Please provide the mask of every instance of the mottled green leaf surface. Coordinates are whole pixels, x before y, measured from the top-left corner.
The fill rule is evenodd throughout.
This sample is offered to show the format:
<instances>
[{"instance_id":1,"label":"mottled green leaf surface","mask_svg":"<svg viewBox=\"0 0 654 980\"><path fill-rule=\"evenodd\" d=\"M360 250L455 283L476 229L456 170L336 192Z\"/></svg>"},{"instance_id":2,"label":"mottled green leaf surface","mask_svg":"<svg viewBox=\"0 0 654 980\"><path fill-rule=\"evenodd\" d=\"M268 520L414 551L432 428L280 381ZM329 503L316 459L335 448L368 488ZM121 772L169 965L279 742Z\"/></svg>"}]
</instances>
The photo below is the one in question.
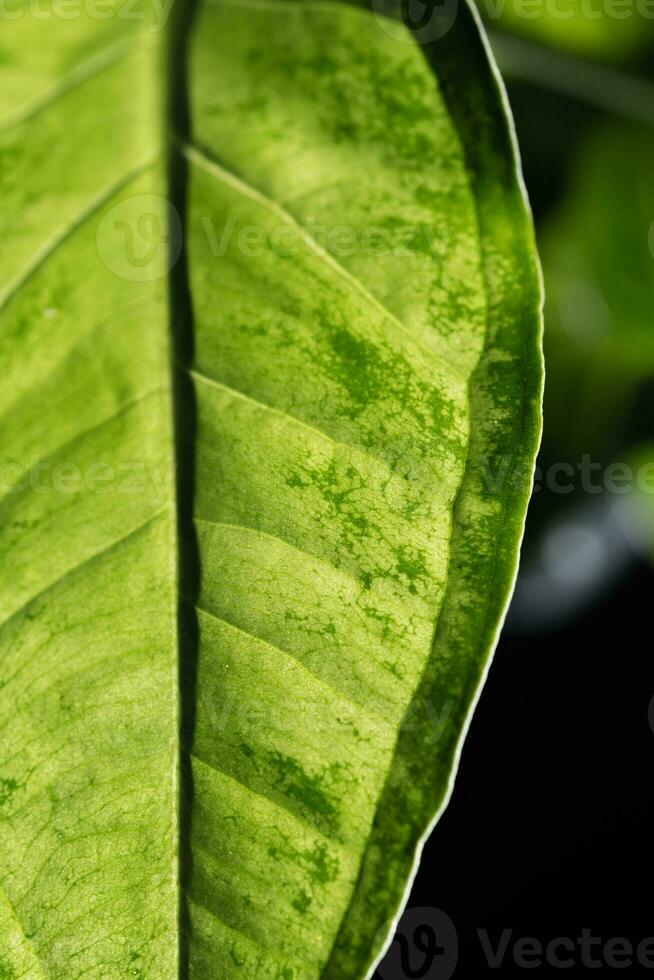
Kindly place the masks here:
<instances>
[{"instance_id":1,"label":"mottled green leaf surface","mask_svg":"<svg viewBox=\"0 0 654 980\"><path fill-rule=\"evenodd\" d=\"M360 978L382 950L410 879L418 846L447 798L461 740L512 585L539 429L540 293L532 240L501 93L468 8L440 40L420 46L399 21L346 3L265 1L200 5L187 41L187 79L172 76L160 22L85 17L43 24L26 15L3 29L0 154L2 194L0 349L2 435L0 693L0 977ZM176 255L176 212L185 221L185 250L173 274L166 274ZM169 124L178 130L171 170L166 151Z\"/></svg>"},{"instance_id":2,"label":"mottled green leaf surface","mask_svg":"<svg viewBox=\"0 0 654 980\"><path fill-rule=\"evenodd\" d=\"M2 206L0 313L0 413L2 432L0 702L0 975L4 977L174 977L177 958L177 681L175 511L173 498L167 290L164 278L136 284L114 273L99 259L96 242L100 220L121 201L166 190L160 158L163 115L160 58L148 34L125 28L116 48L116 21L37 21L28 15L2 26L0 169Z\"/></svg>"}]
</instances>

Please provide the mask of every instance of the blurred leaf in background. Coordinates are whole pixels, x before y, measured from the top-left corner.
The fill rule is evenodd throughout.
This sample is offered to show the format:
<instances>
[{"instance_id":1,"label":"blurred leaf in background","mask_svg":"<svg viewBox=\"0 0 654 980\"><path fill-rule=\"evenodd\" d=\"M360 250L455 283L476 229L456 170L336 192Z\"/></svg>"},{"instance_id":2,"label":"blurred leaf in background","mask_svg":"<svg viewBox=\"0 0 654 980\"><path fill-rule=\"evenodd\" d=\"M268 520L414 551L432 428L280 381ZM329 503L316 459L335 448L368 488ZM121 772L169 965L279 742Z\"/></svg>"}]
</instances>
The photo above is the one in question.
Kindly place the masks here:
<instances>
[{"instance_id":1,"label":"blurred leaf in background","mask_svg":"<svg viewBox=\"0 0 654 980\"><path fill-rule=\"evenodd\" d=\"M633 492L626 496L622 505L622 517L633 544L641 555L654 563L654 441L639 445L629 456L629 464L634 475Z\"/></svg>"},{"instance_id":2,"label":"blurred leaf in background","mask_svg":"<svg viewBox=\"0 0 654 980\"><path fill-rule=\"evenodd\" d=\"M596 128L584 142L573 166L569 186L560 206L541 230L540 240L547 287L547 320L546 343L550 381L546 399L549 439L566 450L583 444L585 452L605 452L629 441L628 415L639 387L654 374L654 197L653 192L654 128L612 120Z\"/></svg>"},{"instance_id":3,"label":"blurred leaf in background","mask_svg":"<svg viewBox=\"0 0 654 980\"><path fill-rule=\"evenodd\" d=\"M477 0L483 18L491 29L501 29L525 38L584 57L606 62L620 62L645 50L654 36L654 0Z\"/></svg>"}]
</instances>

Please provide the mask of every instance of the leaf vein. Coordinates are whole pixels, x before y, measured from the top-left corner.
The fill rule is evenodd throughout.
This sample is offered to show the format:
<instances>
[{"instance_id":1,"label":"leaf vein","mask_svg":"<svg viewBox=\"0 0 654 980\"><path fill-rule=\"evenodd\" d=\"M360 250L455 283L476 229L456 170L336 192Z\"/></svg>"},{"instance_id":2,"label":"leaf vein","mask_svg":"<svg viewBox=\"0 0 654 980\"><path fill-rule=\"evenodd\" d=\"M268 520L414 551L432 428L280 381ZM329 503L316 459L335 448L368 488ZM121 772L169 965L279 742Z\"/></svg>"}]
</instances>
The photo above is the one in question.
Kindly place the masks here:
<instances>
[{"instance_id":1,"label":"leaf vein","mask_svg":"<svg viewBox=\"0 0 654 980\"><path fill-rule=\"evenodd\" d=\"M400 480L383 457L374 454L362 447L335 439L325 431L316 427L285 410L273 406L193 368L189 370L189 374L200 383L217 388L234 397L250 404L257 409L274 414L314 434L333 445L359 456L373 464L377 468L383 469L385 475Z\"/></svg>"},{"instance_id":2,"label":"leaf vein","mask_svg":"<svg viewBox=\"0 0 654 980\"><path fill-rule=\"evenodd\" d=\"M327 835L311 822L283 804L274 800L265 794L255 790L242 780L217 765L202 758L194 752L189 752L190 757L216 775L223 777L239 786L251 796L280 811L295 822L330 844L340 843L339 839Z\"/></svg>"},{"instance_id":3,"label":"leaf vein","mask_svg":"<svg viewBox=\"0 0 654 980\"><path fill-rule=\"evenodd\" d=\"M159 386L125 402L116 410L112 414L85 430L76 434L40 458L21 475L5 492L0 498L0 513L9 498L14 500L30 487L20 486L27 479L64 450L85 439L90 435L98 432L134 407L156 394L166 391L165 386Z\"/></svg>"},{"instance_id":4,"label":"leaf vein","mask_svg":"<svg viewBox=\"0 0 654 980\"><path fill-rule=\"evenodd\" d=\"M356 587L360 589L362 585L361 581L353 574L336 566L328 560L305 550L299 546L277 535L254 527L204 518L196 516L193 520L197 523L219 528L238 531L257 536L281 544L314 562L324 565L337 576L341 576Z\"/></svg>"},{"instance_id":5,"label":"leaf vein","mask_svg":"<svg viewBox=\"0 0 654 980\"><path fill-rule=\"evenodd\" d=\"M0 311L4 309L10 302L57 250L63 244L121 190L149 168L157 155L153 154L109 186L98 193L73 221L57 232L37 250L23 270L16 275L0 293Z\"/></svg>"},{"instance_id":6,"label":"leaf vein","mask_svg":"<svg viewBox=\"0 0 654 980\"><path fill-rule=\"evenodd\" d=\"M449 375L463 385L467 384L468 376L442 351L432 350L414 336L407 326L366 287L359 279L336 260L331 253L322 248L305 227L289 212L285 210L282 206L209 155L208 151L195 145L184 144L182 150L189 161L251 200L270 211L277 218L286 224L291 225L301 231L303 239L317 258L321 259L325 266L361 295L369 306L373 307L386 320L390 321L395 329L407 338L419 360L427 366L428 370L433 371L435 362L439 361L447 366Z\"/></svg>"},{"instance_id":7,"label":"leaf vein","mask_svg":"<svg viewBox=\"0 0 654 980\"><path fill-rule=\"evenodd\" d=\"M24 614L31 605L39 600L68 578L94 562L106 556L153 523L164 514L169 512L169 508L165 507L157 511L121 537L69 568L42 589L35 595L31 597L20 607L9 614L0 624L0 634L14 620Z\"/></svg>"},{"instance_id":8,"label":"leaf vein","mask_svg":"<svg viewBox=\"0 0 654 980\"><path fill-rule=\"evenodd\" d=\"M229 621L214 612L183 597L185 601L193 605L197 611L238 632L251 639L263 644L272 650L290 660L301 668L304 672L339 698L346 704L360 711L362 715L377 725L382 724L390 729L391 725L382 715L373 713L365 706L355 701L345 692L324 679L311 670L297 657L291 652Z\"/></svg>"}]
</instances>

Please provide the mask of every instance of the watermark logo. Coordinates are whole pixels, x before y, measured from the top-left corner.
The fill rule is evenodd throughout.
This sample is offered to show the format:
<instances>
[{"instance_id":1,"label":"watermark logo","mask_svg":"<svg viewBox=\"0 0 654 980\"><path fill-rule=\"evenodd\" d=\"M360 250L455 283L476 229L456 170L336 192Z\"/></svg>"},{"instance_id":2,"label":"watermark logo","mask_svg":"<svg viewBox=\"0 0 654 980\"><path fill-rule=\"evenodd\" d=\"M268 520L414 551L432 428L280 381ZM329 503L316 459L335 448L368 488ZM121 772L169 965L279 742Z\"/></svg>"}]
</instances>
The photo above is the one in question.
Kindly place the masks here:
<instances>
[{"instance_id":1,"label":"watermark logo","mask_svg":"<svg viewBox=\"0 0 654 980\"><path fill-rule=\"evenodd\" d=\"M105 266L118 277L134 282L145 282L160 279L170 271L178 260L182 246L182 227L178 212L167 199L156 195L139 195L122 201L105 214L98 227L96 241L98 253Z\"/></svg>"},{"instance_id":2,"label":"watermark logo","mask_svg":"<svg viewBox=\"0 0 654 980\"><path fill-rule=\"evenodd\" d=\"M459 0L394 0L372 0L372 10L378 24L387 36L398 42L406 44L427 44L445 36L454 25L458 12Z\"/></svg>"},{"instance_id":3,"label":"watermark logo","mask_svg":"<svg viewBox=\"0 0 654 980\"><path fill-rule=\"evenodd\" d=\"M450 980L454 973L458 962L458 937L454 924L448 915L439 909L424 907L406 909L399 923L392 943L385 957L376 969L382 980Z\"/></svg>"},{"instance_id":4,"label":"watermark logo","mask_svg":"<svg viewBox=\"0 0 654 980\"><path fill-rule=\"evenodd\" d=\"M624 937L613 937L605 940L599 936L594 936L591 929L583 928L578 937L559 936L544 941L534 937L516 937L513 929L505 928L499 937L492 939L487 929L478 929L477 933L481 948L490 970L502 969L508 960L520 969L531 970L542 968L563 969L598 969L602 968L623 969L634 967L645 969L653 969L654 938L646 938L637 944Z\"/></svg>"}]
</instances>

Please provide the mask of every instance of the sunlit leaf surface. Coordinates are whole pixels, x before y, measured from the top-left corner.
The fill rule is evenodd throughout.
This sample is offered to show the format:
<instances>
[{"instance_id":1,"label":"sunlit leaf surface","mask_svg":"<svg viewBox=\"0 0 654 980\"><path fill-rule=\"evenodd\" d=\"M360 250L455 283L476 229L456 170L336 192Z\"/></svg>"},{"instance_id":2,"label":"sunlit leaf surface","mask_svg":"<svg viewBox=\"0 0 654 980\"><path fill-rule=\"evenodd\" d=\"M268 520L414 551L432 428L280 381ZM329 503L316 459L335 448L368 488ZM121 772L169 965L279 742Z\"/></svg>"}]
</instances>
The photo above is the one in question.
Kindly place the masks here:
<instances>
[{"instance_id":1,"label":"sunlit leaf surface","mask_svg":"<svg viewBox=\"0 0 654 980\"><path fill-rule=\"evenodd\" d=\"M540 423L540 295L532 238L498 83L467 7L444 37L420 46L399 21L347 4L268 1L201 5L188 39L187 91L167 46L182 50L184 19L163 23L20 18L3 29L0 150L3 208L0 358L3 435L0 626L0 974L9 977L135 977L356 978L365 976L383 946L413 870L417 848L447 798L460 744L512 586Z\"/></svg>"}]
</instances>

